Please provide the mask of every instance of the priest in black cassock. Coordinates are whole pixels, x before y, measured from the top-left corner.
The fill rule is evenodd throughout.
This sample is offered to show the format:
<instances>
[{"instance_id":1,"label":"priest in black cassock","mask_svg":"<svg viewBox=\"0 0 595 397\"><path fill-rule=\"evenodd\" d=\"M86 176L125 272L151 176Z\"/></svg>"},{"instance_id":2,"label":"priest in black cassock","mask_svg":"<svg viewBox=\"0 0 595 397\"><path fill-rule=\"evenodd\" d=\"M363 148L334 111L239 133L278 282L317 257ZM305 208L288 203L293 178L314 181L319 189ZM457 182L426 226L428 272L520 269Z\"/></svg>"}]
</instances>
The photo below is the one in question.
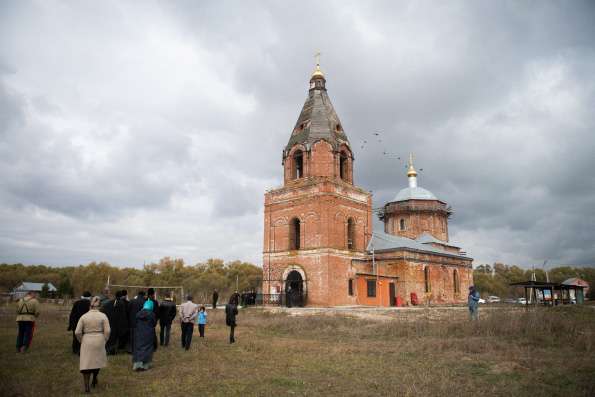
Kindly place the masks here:
<instances>
[{"instance_id":1,"label":"priest in black cassock","mask_svg":"<svg viewBox=\"0 0 595 397\"><path fill-rule=\"evenodd\" d=\"M117 340L116 348L121 350L126 348L128 342L129 330L129 303L127 297L127 290L121 290L119 296L119 297L114 304L114 322L116 329L111 332L117 332L116 336Z\"/></svg>"},{"instance_id":2,"label":"priest in black cassock","mask_svg":"<svg viewBox=\"0 0 595 397\"><path fill-rule=\"evenodd\" d=\"M81 316L89 311L90 305L91 294L89 291L85 291L79 300L74 303L70 314L69 321L68 331L72 331L73 338L72 345L72 349L73 353L79 355L80 353L80 343L76 337L74 333L78 322Z\"/></svg>"},{"instance_id":3,"label":"priest in black cassock","mask_svg":"<svg viewBox=\"0 0 595 397\"><path fill-rule=\"evenodd\" d=\"M111 330L109 338L106 343L106 351L108 355L115 355L117 352L117 344L119 333L118 325L116 319L116 311L115 309L121 296L121 291L117 291L114 299L110 299L104 302L101 307L101 311L107 316Z\"/></svg>"}]
</instances>

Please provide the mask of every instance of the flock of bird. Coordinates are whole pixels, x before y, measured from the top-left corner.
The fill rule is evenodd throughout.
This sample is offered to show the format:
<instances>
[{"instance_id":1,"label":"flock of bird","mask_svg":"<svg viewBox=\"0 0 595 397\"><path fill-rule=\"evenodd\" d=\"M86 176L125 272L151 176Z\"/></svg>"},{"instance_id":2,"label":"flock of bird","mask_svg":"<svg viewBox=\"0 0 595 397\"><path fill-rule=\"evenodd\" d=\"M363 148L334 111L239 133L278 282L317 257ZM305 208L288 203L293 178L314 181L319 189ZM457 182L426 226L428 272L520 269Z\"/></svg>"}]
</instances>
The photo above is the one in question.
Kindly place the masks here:
<instances>
[{"instance_id":1,"label":"flock of bird","mask_svg":"<svg viewBox=\"0 0 595 397\"><path fill-rule=\"evenodd\" d=\"M372 135L373 136L370 140L370 142L366 139L362 139L360 145L360 149L363 150L367 147L368 143L369 143L373 143L375 142L380 144L382 143L381 134L380 132L373 132ZM382 155L386 157L398 160L401 164L403 164L406 169L409 165L405 162L404 164L400 156L398 154L385 151L384 152L383 150ZM423 172L423 168L419 168L417 171Z\"/></svg>"}]
</instances>

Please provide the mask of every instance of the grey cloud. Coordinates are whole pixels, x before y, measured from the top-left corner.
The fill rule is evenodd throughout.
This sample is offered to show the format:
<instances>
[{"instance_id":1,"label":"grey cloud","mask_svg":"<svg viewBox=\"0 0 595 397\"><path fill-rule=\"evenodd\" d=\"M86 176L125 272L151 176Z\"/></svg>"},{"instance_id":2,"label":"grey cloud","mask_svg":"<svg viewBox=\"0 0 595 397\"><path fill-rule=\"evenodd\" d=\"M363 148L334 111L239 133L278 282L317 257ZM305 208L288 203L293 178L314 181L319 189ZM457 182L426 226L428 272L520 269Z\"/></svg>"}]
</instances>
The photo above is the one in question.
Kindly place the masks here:
<instances>
[{"instance_id":1,"label":"grey cloud","mask_svg":"<svg viewBox=\"0 0 595 397\"><path fill-rule=\"evenodd\" d=\"M24 123L24 114L22 110L22 99L15 93L10 91L1 80L2 75L0 71L0 136L7 134Z\"/></svg>"},{"instance_id":2,"label":"grey cloud","mask_svg":"<svg viewBox=\"0 0 595 397\"><path fill-rule=\"evenodd\" d=\"M7 259L60 263L109 258L123 264L162 254L198 259L211 255L260 261L264 189L282 184L281 153L305 99L315 51L320 50L330 96L355 151L355 183L374 192L374 207L380 207L406 185L403 162L383 155L384 150L404 157L413 150L420 173L420 183L453 206L452 235L479 263L504 260L526 265L546 257L558 263L595 264L595 230L594 117L595 93L592 72L595 62L595 5L591 2L553 3L452 2L438 8L433 2L302 2L298 3L182 2L169 3L74 5L46 8L34 3L13 3L0 11L1 71L5 84L0 86L0 199L3 204L0 250ZM382 143L369 139L380 130ZM173 224L180 234L167 235ZM68 247L69 238L81 248Z\"/></svg>"}]
</instances>

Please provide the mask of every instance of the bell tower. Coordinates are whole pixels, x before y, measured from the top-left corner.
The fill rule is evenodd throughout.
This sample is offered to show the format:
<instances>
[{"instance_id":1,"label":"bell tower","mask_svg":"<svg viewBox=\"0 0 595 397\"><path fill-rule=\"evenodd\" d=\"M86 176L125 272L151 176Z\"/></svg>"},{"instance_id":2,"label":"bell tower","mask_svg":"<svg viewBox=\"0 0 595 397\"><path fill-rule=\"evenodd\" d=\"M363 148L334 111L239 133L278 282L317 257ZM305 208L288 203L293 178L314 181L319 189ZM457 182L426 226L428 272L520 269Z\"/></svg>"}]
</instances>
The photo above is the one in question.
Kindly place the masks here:
<instances>
[{"instance_id":1,"label":"bell tower","mask_svg":"<svg viewBox=\"0 0 595 397\"><path fill-rule=\"evenodd\" d=\"M371 193L355 186L353 172L353 154L346 134L327 93L326 78L317 59L316 67L310 78L308 95L282 154L284 181L283 186L265 192L263 264L263 293L289 306L355 304L355 299L351 287L354 275L351 260L364 258L372 226Z\"/></svg>"}]
</instances>

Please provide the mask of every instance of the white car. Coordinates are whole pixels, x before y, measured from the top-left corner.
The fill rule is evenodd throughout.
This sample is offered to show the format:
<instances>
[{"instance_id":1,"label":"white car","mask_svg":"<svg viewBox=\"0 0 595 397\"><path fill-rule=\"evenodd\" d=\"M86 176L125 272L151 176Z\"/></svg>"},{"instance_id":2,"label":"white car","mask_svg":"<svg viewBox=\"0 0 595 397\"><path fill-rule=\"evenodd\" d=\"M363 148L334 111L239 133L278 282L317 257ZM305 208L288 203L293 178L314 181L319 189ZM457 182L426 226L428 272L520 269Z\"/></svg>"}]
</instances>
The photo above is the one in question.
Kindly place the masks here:
<instances>
[{"instance_id":1,"label":"white car","mask_svg":"<svg viewBox=\"0 0 595 397\"><path fill-rule=\"evenodd\" d=\"M525 305L527 304L527 300L524 298L518 298L516 302L519 304Z\"/></svg>"},{"instance_id":2,"label":"white car","mask_svg":"<svg viewBox=\"0 0 595 397\"><path fill-rule=\"evenodd\" d=\"M482 298L481 297L478 301L478 303L482 304L486 303L486 300Z\"/></svg>"}]
</instances>

